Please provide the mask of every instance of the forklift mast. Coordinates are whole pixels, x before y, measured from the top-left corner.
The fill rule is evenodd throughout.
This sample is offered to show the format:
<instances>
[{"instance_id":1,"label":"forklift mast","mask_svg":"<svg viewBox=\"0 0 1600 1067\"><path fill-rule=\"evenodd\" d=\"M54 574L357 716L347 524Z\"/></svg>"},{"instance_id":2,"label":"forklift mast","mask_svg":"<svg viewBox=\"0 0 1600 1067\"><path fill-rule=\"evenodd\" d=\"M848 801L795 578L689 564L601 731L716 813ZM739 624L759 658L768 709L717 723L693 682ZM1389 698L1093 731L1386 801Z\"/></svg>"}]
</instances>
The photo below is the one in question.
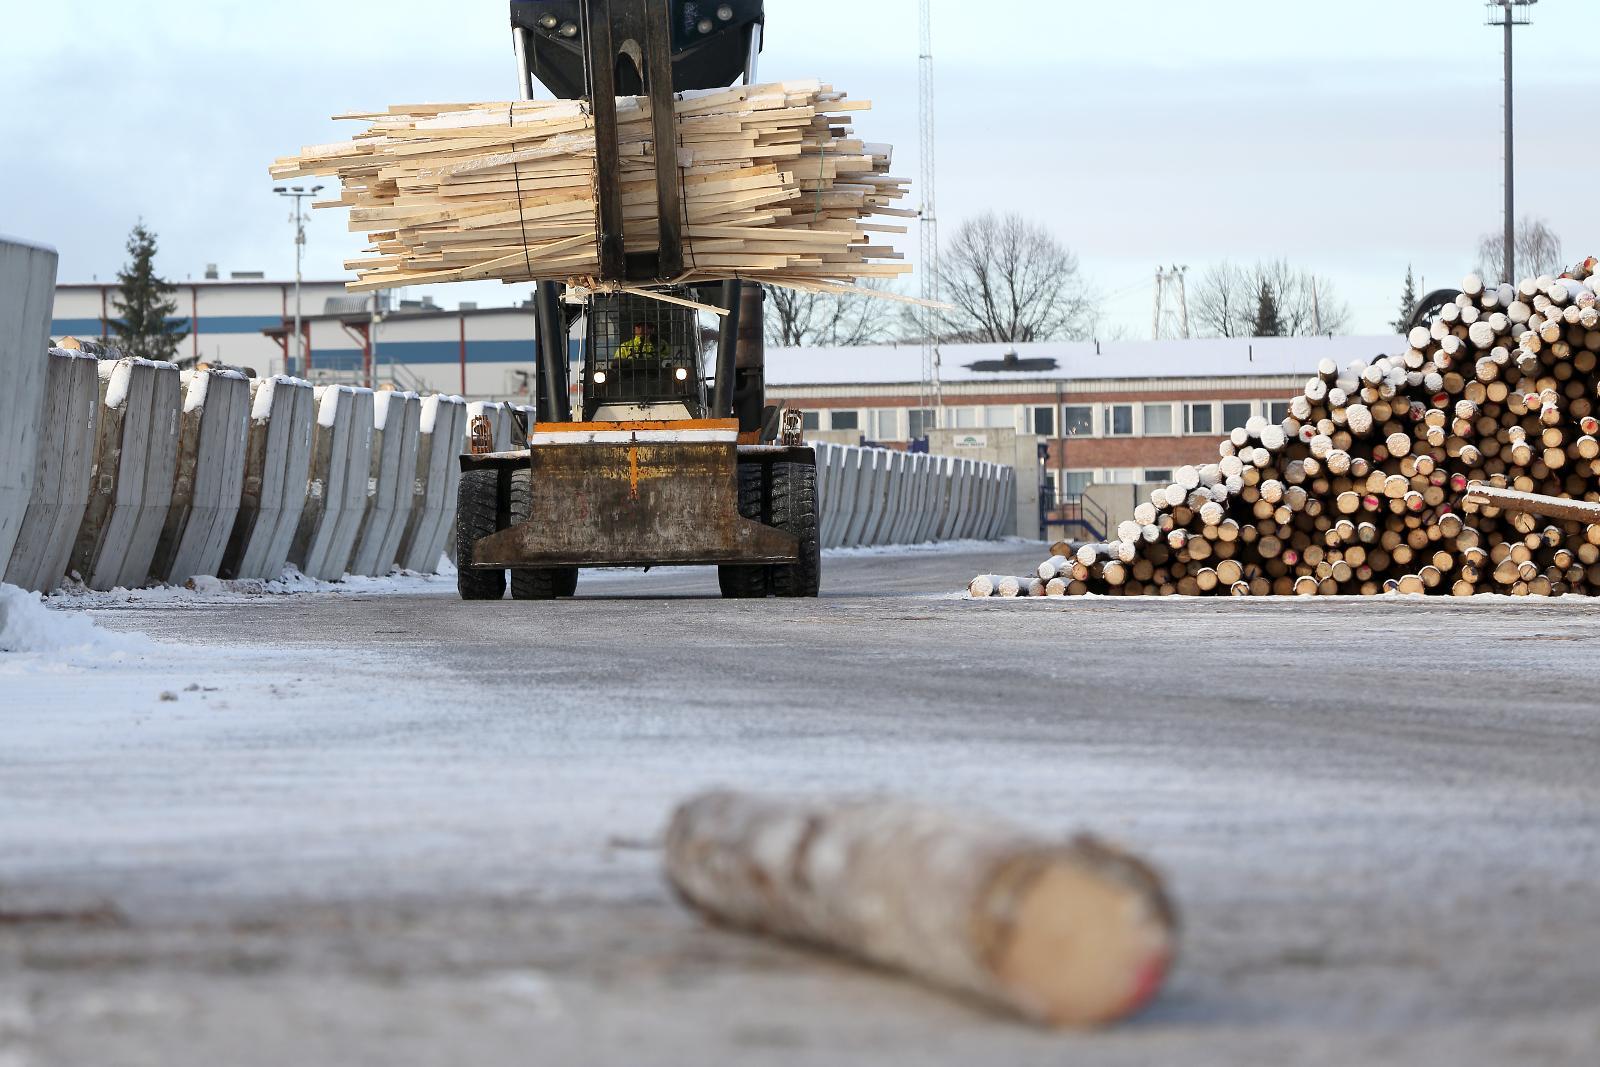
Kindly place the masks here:
<instances>
[{"instance_id":1,"label":"forklift mast","mask_svg":"<svg viewBox=\"0 0 1600 1067\"><path fill-rule=\"evenodd\" d=\"M670 145L676 142L674 93L722 87L741 79L753 82L764 31L764 0L511 0L510 12L521 99L531 99L535 80L560 99L589 99L595 123L600 264L602 280L635 286L662 286L683 270L681 175L673 152L656 153L658 244L654 253L625 251L615 98L636 95L650 99L656 143ZM718 343L714 382L705 415L714 418L739 416L742 431L761 430L765 378L759 347L738 342L761 328L761 290L734 280L723 283L718 301L727 311ZM560 423L571 419L565 322L556 283L540 282L536 301L540 341L539 420ZM592 373L585 376L583 412L594 411ZM616 296L591 296L591 314L596 304Z\"/></svg>"}]
</instances>

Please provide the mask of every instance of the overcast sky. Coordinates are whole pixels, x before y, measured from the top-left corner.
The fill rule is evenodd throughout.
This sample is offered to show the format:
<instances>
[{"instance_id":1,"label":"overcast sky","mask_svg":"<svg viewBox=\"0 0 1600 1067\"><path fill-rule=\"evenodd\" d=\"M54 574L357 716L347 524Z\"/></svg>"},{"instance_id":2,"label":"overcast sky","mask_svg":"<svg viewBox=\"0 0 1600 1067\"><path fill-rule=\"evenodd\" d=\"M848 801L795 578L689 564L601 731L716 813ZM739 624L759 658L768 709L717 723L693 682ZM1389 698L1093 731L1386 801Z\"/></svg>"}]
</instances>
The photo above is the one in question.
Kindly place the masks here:
<instances>
[{"instance_id":1,"label":"overcast sky","mask_svg":"<svg viewBox=\"0 0 1600 1067\"><path fill-rule=\"evenodd\" d=\"M1104 300L1107 330L1147 336L1157 264L1205 265L1281 256L1330 278L1354 311L1356 332L1379 332L1394 314L1408 262L1432 284L1453 282L1472 266L1478 236L1500 225L1501 41L1477 0L1268 0L1016 3L937 0L939 213L947 235L964 219L991 208L1029 215L1073 249ZM0 230L56 245L63 280L107 279L122 262L125 233L141 215L161 236L160 269L174 280L200 276L206 263L291 276L294 255L286 205L272 195L266 167L275 156L354 132L327 115L399 102L506 99L515 79L504 3L279 0L270 5L192 0L59 0L11 7L0 43L0 141L9 165L0 170ZM1571 260L1600 249L1600 218L1593 207L1600 156L1592 115L1600 96L1600 1L1543 0L1529 29L1519 29L1519 205L1550 221ZM769 45L761 65L763 78L819 76L876 106L857 123L866 139L897 144L897 173L918 175L916 0L767 0ZM310 227L307 276L333 276L362 247L340 213L322 211ZM443 304L521 295L479 285L432 290Z\"/></svg>"}]
</instances>

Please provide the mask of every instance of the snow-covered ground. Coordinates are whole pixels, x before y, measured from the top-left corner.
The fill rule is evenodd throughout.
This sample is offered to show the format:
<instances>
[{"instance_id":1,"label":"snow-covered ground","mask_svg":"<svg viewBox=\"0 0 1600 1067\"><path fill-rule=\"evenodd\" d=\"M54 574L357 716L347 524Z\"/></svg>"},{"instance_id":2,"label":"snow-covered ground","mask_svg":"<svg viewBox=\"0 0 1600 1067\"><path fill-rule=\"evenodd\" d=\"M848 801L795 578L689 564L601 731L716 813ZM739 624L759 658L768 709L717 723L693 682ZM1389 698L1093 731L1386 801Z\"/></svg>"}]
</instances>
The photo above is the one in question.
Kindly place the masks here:
<instances>
[{"instance_id":1,"label":"snow-covered ground","mask_svg":"<svg viewBox=\"0 0 1600 1067\"><path fill-rule=\"evenodd\" d=\"M0 658L0 1064L230 1064L403 1062L817 1065L872 1063L1299 1065L1593 1064L1600 1049L1594 699L1600 614L1576 602L1535 603L1095 600L1062 611L998 610L933 599L974 573L1020 573L1039 559L1037 545L833 559L821 601L722 602L707 571L585 574L577 602L462 604L445 577L293 590L202 588L119 599L6 595ZM1170 878L1186 923L1180 969L1150 1013L1111 1034L1067 1037L1032 1030L883 974L705 927L672 900L654 846L672 804L714 785L817 794L883 791L1001 812L1050 832L1089 827L1147 854Z\"/></svg>"}]
</instances>

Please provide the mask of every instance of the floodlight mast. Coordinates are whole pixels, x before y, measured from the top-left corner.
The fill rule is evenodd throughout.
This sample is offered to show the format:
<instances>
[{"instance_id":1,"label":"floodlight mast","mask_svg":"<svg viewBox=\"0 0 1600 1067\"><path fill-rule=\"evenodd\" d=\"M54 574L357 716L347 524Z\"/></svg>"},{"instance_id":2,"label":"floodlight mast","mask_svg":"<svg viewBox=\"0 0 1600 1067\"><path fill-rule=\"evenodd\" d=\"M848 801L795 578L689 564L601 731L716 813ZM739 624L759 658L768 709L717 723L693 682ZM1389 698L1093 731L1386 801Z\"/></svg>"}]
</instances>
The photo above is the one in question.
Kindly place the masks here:
<instances>
[{"instance_id":1,"label":"floodlight mast","mask_svg":"<svg viewBox=\"0 0 1600 1067\"><path fill-rule=\"evenodd\" d=\"M296 340L294 365L285 368L289 374L306 373L306 352L302 321L302 299L303 255L306 242L304 201L321 191L325 186L316 185L307 190L304 186L274 187L274 194L293 199L294 213L289 220L295 224L296 265L295 284L295 310L294 333Z\"/></svg>"},{"instance_id":2,"label":"floodlight mast","mask_svg":"<svg viewBox=\"0 0 1600 1067\"><path fill-rule=\"evenodd\" d=\"M1513 31L1515 26L1531 24L1531 13L1527 9L1539 0L1488 0L1488 14L1487 25L1504 27L1504 275L1503 282L1516 283L1515 264L1514 142Z\"/></svg>"}]
</instances>

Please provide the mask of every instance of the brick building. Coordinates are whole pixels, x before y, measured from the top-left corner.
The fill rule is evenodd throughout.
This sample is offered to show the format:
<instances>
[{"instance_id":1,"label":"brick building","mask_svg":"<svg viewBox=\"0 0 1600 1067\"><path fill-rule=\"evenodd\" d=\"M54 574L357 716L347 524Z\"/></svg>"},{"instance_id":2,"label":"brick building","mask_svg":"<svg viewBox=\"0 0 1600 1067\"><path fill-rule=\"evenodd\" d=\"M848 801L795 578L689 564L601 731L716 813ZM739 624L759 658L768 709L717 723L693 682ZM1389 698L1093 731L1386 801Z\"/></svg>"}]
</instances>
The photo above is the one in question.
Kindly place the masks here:
<instances>
[{"instance_id":1,"label":"brick building","mask_svg":"<svg viewBox=\"0 0 1600 1067\"><path fill-rule=\"evenodd\" d=\"M1278 421L1287 416L1287 402L1325 357L1344 363L1404 347L1398 336L1337 337L941 346L942 425L981 436L990 427L1037 435L1043 447L1041 481L1055 501L1076 498L1090 484L1169 481L1174 467L1215 459L1217 438L1257 414ZM935 420L933 401L922 388L922 350L915 345L768 351L768 383L773 401L808 409L807 426L836 440L857 434L866 441L906 448Z\"/></svg>"}]
</instances>

